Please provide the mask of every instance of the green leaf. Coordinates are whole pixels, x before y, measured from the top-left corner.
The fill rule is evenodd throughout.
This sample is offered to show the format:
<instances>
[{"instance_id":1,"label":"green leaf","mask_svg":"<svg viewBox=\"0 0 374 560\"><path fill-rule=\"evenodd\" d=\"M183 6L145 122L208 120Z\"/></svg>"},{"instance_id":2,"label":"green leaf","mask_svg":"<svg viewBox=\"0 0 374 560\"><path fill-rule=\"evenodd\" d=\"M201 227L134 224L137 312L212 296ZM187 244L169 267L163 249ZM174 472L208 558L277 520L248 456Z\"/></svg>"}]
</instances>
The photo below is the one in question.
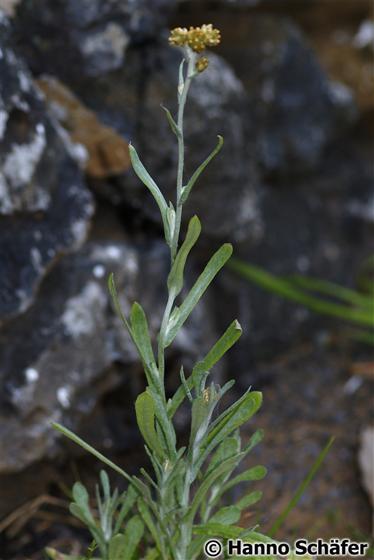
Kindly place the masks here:
<instances>
[{"instance_id":1,"label":"green leaf","mask_svg":"<svg viewBox=\"0 0 374 560\"><path fill-rule=\"evenodd\" d=\"M139 498L137 502L138 509L141 517L144 523L148 529L154 541L159 552L163 553L164 547L162 541L160 538L160 532L158 528L154 522L152 515L143 499Z\"/></svg>"},{"instance_id":2,"label":"green leaf","mask_svg":"<svg viewBox=\"0 0 374 560\"><path fill-rule=\"evenodd\" d=\"M263 493L262 491L253 491L245 496L241 499L235 504L240 510L246 509L251 506L258 502L262 497Z\"/></svg>"},{"instance_id":3,"label":"green leaf","mask_svg":"<svg viewBox=\"0 0 374 560\"><path fill-rule=\"evenodd\" d=\"M86 560L88 559L84 556L69 555L63 554L58 551L57 550L50 547L45 548L45 552L50 560Z\"/></svg>"},{"instance_id":4,"label":"green leaf","mask_svg":"<svg viewBox=\"0 0 374 560\"><path fill-rule=\"evenodd\" d=\"M181 247L176 256L167 281L169 292L173 293L175 297L179 294L183 287L184 279L184 270L187 257L189 253L199 237L201 230L201 226L199 218L197 216L193 216L190 221L185 239Z\"/></svg>"},{"instance_id":5,"label":"green leaf","mask_svg":"<svg viewBox=\"0 0 374 560\"><path fill-rule=\"evenodd\" d=\"M120 508L115 524L114 530L114 534L118 533L120 530L123 522L126 517L133 507L135 503L138 496L137 492L133 486L129 486L126 492L124 492L120 498L120 502L122 502L122 506Z\"/></svg>"},{"instance_id":6,"label":"green leaf","mask_svg":"<svg viewBox=\"0 0 374 560\"><path fill-rule=\"evenodd\" d=\"M217 479L225 473L230 471L236 465L237 459L236 457L227 459L217 466L216 469L207 476L201 481L200 485L197 489L193 499L190 507L187 513L188 522L192 522L195 516L197 511L205 497L210 488L214 483Z\"/></svg>"},{"instance_id":7,"label":"green leaf","mask_svg":"<svg viewBox=\"0 0 374 560\"><path fill-rule=\"evenodd\" d=\"M141 540L144 532L144 525L140 517L138 515L131 518L127 524L124 534L118 535L111 540L109 547L109 560L132 560L132 559Z\"/></svg>"},{"instance_id":8,"label":"green leaf","mask_svg":"<svg viewBox=\"0 0 374 560\"><path fill-rule=\"evenodd\" d=\"M105 501L109 501L111 496L110 495L110 485L109 478L107 474L104 470L100 470L100 479L103 491Z\"/></svg>"},{"instance_id":9,"label":"green leaf","mask_svg":"<svg viewBox=\"0 0 374 560\"><path fill-rule=\"evenodd\" d=\"M224 439L211 459L210 459L206 474L210 474L220 463L228 458L233 457L240 452L240 443L237 438L233 437L229 437Z\"/></svg>"},{"instance_id":10,"label":"green leaf","mask_svg":"<svg viewBox=\"0 0 374 560\"><path fill-rule=\"evenodd\" d=\"M153 365L155 365L155 361L146 317L144 311L139 303L135 302L132 306L130 317L131 323L131 328L136 345L139 350L143 363L149 368Z\"/></svg>"},{"instance_id":11,"label":"green leaf","mask_svg":"<svg viewBox=\"0 0 374 560\"><path fill-rule=\"evenodd\" d=\"M126 539L124 534L118 534L112 538L109 544L109 549L108 560L131 560L130 557L125 556L126 550Z\"/></svg>"},{"instance_id":12,"label":"green leaf","mask_svg":"<svg viewBox=\"0 0 374 560\"><path fill-rule=\"evenodd\" d=\"M326 445L319 454L306 477L298 487L294 495L286 507L281 513L273 525L270 530L270 535L273 537L277 532L282 525L289 514L294 508L298 503L301 497L311 482L318 471L329 451L333 443L335 438L331 437L328 441Z\"/></svg>"},{"instance_id":13,"label":"green leaf","mask_svg":"<svg viewBox=\"0 0 374 560\"><path fill-rule=\"evenodd\" d=\"M181 135L181 133L177 125L170 112L165 106L161 105L161 108L165 111L167 119L169 123L171 129L174 134L178 137L182 136Z\"/></svg>"},{"instance_id":14,"label":"green leaf","mask_svg":"<svg viewBox=\"0 0 374 560\"><path fill-rule=\"evenodd\" d=\"M230 257L232 253L232 246L229 244L224 244L212 257L199 277L180 307L175 309L171 316L165 335L165 348L171 344L177 333L184 323L214 278Z\"/></svg>"},{"instance_id":15,"label":"green leaf","mask_svg":"<svg viewBox=\"0 0 374 560\"><path fill-rule=\"evenodd\" d=\"M359 306L365 309L369 309L374 307L374 301L371 296L360 292L343 287L338 284L314 278L312 278L300 275L293 275L288 279L298 286L317 293L334 297L334 298L339 299L353 305Z\"/></svg>"},{"instance_id":16,"label":"green leaf","mask_svg":"<svg viewBox=\"0 0 374 560\"><path fill-rule=\"evenodd\" d=\"M210 518L209 522L214 523L220 523L224 525L231 525L238 522L241 516L241 510L236 506L227 506L222 508L217 512Z\"/></svg>"},{"instance_id":17,"label":"green leaf","mask_svg":"<svg viewBox=\"0 0 374 560\"><path fill-rule=\"evenodd\" d=\"M245 394L245 395L225 411L224 411L213 425L207 436L204 446L213 448L217 444L249 420L257 411L260 407L262 402L262 393L253 391Z\"/></svg>"},{"instance_id":18,"label":"green leaf","mask_svg":"<svg viewBox=\"0 0 374 560\"><path fill-rule=\"evenodd\" d=\"M129 149L130 156L133 168L135 172L139 178L143 183L150 191L154 198L159 208L161 215L164 227L166 237L170 237L170 232L168 227L167 216L167 205L165 200L159 188L141 162L137 153L136 149L130 144Z\"/></svg>"},{"instance_id":19,"label":"green leaf","mask_svg":"<svg viewBox=\"0 0 374 560\"><path fill-rule=\"evenodd\" d=\"M190 444L190 449L193 449L201 440L205 433L205 431L208 427L209 422L214 406L217 401L217 397L210 387L203 396L201 395L193 400L191 416ZM200 437L195 440L198 432L200 433Z\"/></svg>"},{"instance_id":20,"label":"green leaf","mask_svg":"<svg viewBox=\"0 0 374 560\"><path fill-rule=\"evenodd\" d=\"M200 166L197 169L189 180L187 185L183 187L181 197L181 203L185 203L194 185L201 174L210 162L218 153L221 149L223 145L223 137L218 135L218 142L216 147Z\"/></svg>"},{"instance_id":21,"label":"green leaf","mask_svg":"<svg viewBox=\"0 0 374 560\"><path fill-rule=\"evenodd\" d=\"M271 292L303 305L315 312L340 318L358 324L372 326L374 325L374 316L371 309L359 307L356 308L340 304L317 297L305 292L288 280L272 275L259 267L235 259L231 261L230 268L248 280L252 281Z\"/></svg>"},{"instance_id":22,"label":"green leaf","mask_svg":"<svg viewBox=\"0 0 374 560\"><path fill-rule=\"evenodd\" d=\"M116 312L119 317L123 323L132 338L131 328L122 310L121 306L119 302L117 290L115 284L114 277L114 273L110 273L108 280L108 287L113 303Z\"/></svg>"},{"instance_id":23,"label":"green leaf","mask_svg":"<svg viewBox=\"0 0 374 560\"><path fill-rule=\"evenodd\" d=\"M225 492L236 485L242 482L257 481L263 479L267 473L267 469L263 466L259 465L249 469L238 475L226 483L222 491Z\"/></svg>"},{"instance_id":24,"label":"green leaf","mask_svg":"<svg viewBox=\"0 0 374 560\"><path fill-rule=\"evenodd\" d=\"M134 484L133 478L117 465L111 461L83 440L78 436L60 424L55 422L51 424L53 428L60 432L85 450L93 455L115 471L123 476L126 480L132 484Z\"/></svg>"},{"instance_id":25,"label":"green leaf","mask_svg":"<svg viewBox=\"0 0 374 560\"><path fill-rule=\"evenodd\" d=\"M231 347L233 346L240 336L242 332L239 322L235 320L215 344L204 359L196 364L190 377L185 381L189 390L197 383L200 375L211 370L212 368ZM172 418L179 407L182 403L186 395L185 387L181 385L168 403L168 413L170 418Z\"/></svg>"},{"instance_id":26,"label":"green leaf","mask_svg":"<svg viewBox=\"0 0 374 560\"><path fill-rule=\"evenodd\" d=\"M165 454L160 444L155 428L155 412L154 403L151 395L146 392L142 392L136 399L135 406L137 422L141 433L147 445L159 458L163 458Z\"/></svg>"},{"instance_id":27,"label":"green leaf","mask_svg":"<svg viewBox=\"0 0 374 560\"><path fill-rule=\"evenodd\" d=\"M192 374L194 378L194 382L196 389L200 376L205 373L210 371L213 367L237 341L240 337L242 333L241 327L238 321L234 320L219 340L215 344L203 360L197 363L193 370Z\"/></svg>"}]
</instances>

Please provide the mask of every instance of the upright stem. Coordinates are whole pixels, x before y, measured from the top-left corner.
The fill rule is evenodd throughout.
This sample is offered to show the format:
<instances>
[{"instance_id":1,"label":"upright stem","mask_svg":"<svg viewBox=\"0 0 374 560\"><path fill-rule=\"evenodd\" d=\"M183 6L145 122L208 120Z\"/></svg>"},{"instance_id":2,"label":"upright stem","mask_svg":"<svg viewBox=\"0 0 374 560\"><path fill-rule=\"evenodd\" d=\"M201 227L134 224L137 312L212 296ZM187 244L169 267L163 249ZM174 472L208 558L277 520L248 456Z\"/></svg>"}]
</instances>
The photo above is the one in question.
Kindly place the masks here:
<instances>
[{"instance_id":1,"label":"upright stem","mask_svg":"<svg viewBox=\"0 0 374 560\"><path fill-rule=\"evenodd\" d=\"M185 47L185 58L187 62L187 69L185 79L181 74L178 92L178 113L177 117L178 139L178 157L176 199L176 210L174 228L171 241L171 263L173 263L177 254L181 224L183 204L181 200L183 186L184 172L184 154L185 150L184 137L184 113L188 92L193 78L196 73L195 67L196 59L196 55L189 47ZM187 552L191 539L191 530L190 523L183 521L183 518L188 509L190 497L191 477L191 472L190 465L188 465L185 477L182 498L182 518L175 530L180 531L180 538L175 550L175 556L176 560L187 560ZM158 368L161 379L164 379L165 371L165 337L166 331L175 300L175 293L169 290L168 298L161 325L158 340ZM163 501L163 495L161 495L161 501Z\"/></svg>"},{"instance_id":2,"label":"upright stem","mask_svg":"<svg viewBox=\"0 0 374 560\"><path fill-rule=\"evenodd\" d=\"M179 101L178 109L177 124L179 133L178 136L178 157L177 180L177 191L176 210L175 225L172 239L171 250L171 256L172 262L174 261L178 248L179 237L181 224L182 210L181 194L182 194L184 171L184 152L185 148L184 143L184 111L187 97L191 82L196 72L195 68L196 56L194 52L187 47L186 49L187 71L182 91L180 92L178 97Z\"/></svg>"},{"instance_id":3,"label":"upright stem","mask_svg":"<svg viewBox=\"0 0 374 560\"><path fill-rule=\"evenodd\" d=\"M174 230L172 235L171 250L171 263L174 262L178 249L183 204L181 200L184 172L184 153L185 149L184 140L184 111L188 93L192 80L197 71L195 69L196 55L189 47L185 47L185 53L187 64L187 70L185 79L179 84L178 95L178 113L177 117L178 137L178 154L177 177L176 200L176 212ZM169 293L166 307L164 313L160 329L158 344L158 368L162 379L165 371L164 342L164 337L172 309L175 299L174 293Z\"/></svg>"}]
</instances>

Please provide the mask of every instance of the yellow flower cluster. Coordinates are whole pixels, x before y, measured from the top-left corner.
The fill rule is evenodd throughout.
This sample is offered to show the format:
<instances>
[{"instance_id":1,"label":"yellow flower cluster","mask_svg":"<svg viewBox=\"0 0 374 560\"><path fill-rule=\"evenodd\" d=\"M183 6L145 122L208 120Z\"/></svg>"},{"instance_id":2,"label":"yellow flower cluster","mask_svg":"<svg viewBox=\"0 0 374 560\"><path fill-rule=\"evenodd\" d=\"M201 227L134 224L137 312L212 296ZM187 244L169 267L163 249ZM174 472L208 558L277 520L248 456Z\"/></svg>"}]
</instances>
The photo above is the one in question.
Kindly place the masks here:
<instances>
[{"instance_id":1,"label":"yellow flower cluster","mask_svg":"<svg viewBox=\"0 0 374 560\"><path fill-rule=\"evenodd\" d=\"M216 47L220 42L221 39L220 30L213 28L212 24L205 24L200 27L191 27L188 29L179 27L172 30L169 39L170 44L177 46L189 46L194 51L198 53L202 52L208 47Z\"/></svg>"},{"instance_id":2,"label":"yellow flower cluster","mask_svg":"<svg viewBox=\"0 0 374 560\"><path fill-rule=\"evenodd\" d=\"M209 62L207 58L205 57L201 57L196 61L195 66L197 71L201 73L202 72L208 67Z\"/></svg>"}]
</instances>

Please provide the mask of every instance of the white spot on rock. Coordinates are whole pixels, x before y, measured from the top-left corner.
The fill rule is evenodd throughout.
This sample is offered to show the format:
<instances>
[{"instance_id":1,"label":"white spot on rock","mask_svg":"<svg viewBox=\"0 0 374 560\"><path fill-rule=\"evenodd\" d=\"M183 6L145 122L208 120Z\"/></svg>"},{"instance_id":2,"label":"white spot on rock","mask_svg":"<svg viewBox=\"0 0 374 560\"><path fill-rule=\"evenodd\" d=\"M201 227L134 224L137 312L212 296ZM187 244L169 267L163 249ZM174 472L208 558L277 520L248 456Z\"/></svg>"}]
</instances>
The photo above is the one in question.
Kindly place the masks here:
<instances>
[{"instance_id":1,"label":"white spot on rock","mask_svg":"<svg viewBox=\"0 0 374 560\"><path fill-rule=\"evenodd\" d=\"M93 275L97 278L99 279L104 277L106 270L104 266L99 264L93 267Z\"/></svg>"},{"instance_id":2,"label":"white spot on rock","mask_svg":"<svg viewBox=\"0 0 374 560\"><path fill-rule=\"evenodd\" d=\"M71 390L67 387L61 387L57 389L56 395L57 399L63 408L67 408L70 406L71 402Z\"/></svg>"},{"instance_id":3,"label":"white spot on rock","mask_svg":"<svg viewBox=\"0 0 374 560\"><path fill-rule=\"evenodd\" d=\"M30 367L25 370L25 376L28 383L32 383L36 382L39 378L39 372L34 368Z\"/></svg>"},{"instance_id":4,"label":"white spot on rock","mask_svg":"<svg viewBox=\"0 0 374 560\"><path fill-rule=\"evenodd\" d=\"M31 142L27 144L15 144L7 157L6 157L3 169L5 176L14 187L19 188L30 181L42 154L46 144L45 129L42 124L38 124L35 130L35 134Z\"/></svg>"},{"instance_id":5,"label":"white spot on rock","mask_svg":"<svg viewBox=\"0 0 374 560\"><path fill-rule=\"evenodd\" d=\"M75 339L90 334L95 330L97 311L104 308L107 300L100 285L95 282L89 282L80 294L67 301L65 310L62 316L62 323L68 334Z\"/></svg>"},{"instance_id":6,"label":"white spot on rock","mask_svg":"<svg viewBox=\"0 0 374 560\"><path fill-rule=\"evenodd\" d=\"M118 24L114 23L109 23L104 30L88 37L84 42L82 48L83 53L89 56L98 53L109 54L115 57L117 61L121 61L125 49L129 42L129 38Z\"/></svg>"}]
</instances>

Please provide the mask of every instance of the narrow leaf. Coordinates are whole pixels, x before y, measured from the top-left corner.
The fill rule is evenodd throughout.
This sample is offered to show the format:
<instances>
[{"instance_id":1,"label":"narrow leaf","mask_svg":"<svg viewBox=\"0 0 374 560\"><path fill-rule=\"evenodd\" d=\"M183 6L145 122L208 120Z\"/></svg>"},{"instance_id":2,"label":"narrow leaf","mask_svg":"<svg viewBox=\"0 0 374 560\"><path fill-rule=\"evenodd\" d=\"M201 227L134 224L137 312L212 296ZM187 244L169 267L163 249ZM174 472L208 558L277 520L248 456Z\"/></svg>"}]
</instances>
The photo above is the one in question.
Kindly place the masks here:
<instances>
[{"instance_id":1,"label":"narrow leaf","mask_svg":"<svg viewBox=\"0 0 374 560\"><path fill-rule=\"evenodd\" d=\"M267 475L267 470L264 466L258 465L260 466L253 467L241 473L226 483L222 491L225 492L236 485L242 482L257 481L262 479Z\"/></svg>"},{"instance_id":2,"label":"narrow leaf","mask_svg":"<svg viewBox=\"0 0 374 560\"><path fill-rule=\"evenodd\" d=\"M142 392L136 399L135 406L137 422L142 435L148 447L160 458L164 457L164 452L160 444L155 428L155 412L154 403L151 395L146 392Z\"/></svg>"},{"instance_id":3,"label":"narrow leaf","mask_svg":"<svg viewBox=\"0 0 374 560\"><path fill-rule=\"evenodd\" d=\"M171 318L166 332L165 341L165 348L171 344L177 333L184 323L202 296L205 292L207 288L219 271L225 264L232 254L232 246L229 244L224 244L212 257L199 277L180 307Z\"/></svg>"},{"instance_id":4,"label":"narrow leaf","mask_svg":"<svg viewBox=\"0 0 374 560\"><path fill-rule=\"evenodd\" d=\"M68 429L58 423L52 423L52 427L64 435L100 460L115 471L123 476L126 480L132 484L134 484L133 478L117 465L111 461Z\"/></svg>"},{"instance_id":5,"label":"narrow leaf","mask_svg":"<svg viewBox=\"0 0 374 560\"><path fill-rule=\"evenodd\" d=\"M242 332L239 322L235 320L215 344L204 359L196 364L191 375L186 381L189 390L191 390L195 383L195 379L200 375L211 370L213 366L217 363L226 352L233 346L240 336ZM171 419L173 417L176 411L182 403L186 395L185 388L181 385L168 403L168 413Z\"/></svg>"},{"instance_id":6,"label":"narrow leaf","mask_svg":"<svg viewBox=\"0 0 374 560\"><path fill-rule=\"evenodd\" d=\"M176 122L175 121L170 112L165 106L161 105L162 109L165 111L167 119L169 123L171 129L174 134L178 137L180 137L181 134Z\"/></svg>"},{"instance_id":7,"label":"narrow leaf","mask_svg":"<svg viewBox=\"0 0 374 560\"><path fill-rule=\"evenodd\" d=\"M241 516L241 510L236 506L227 506L222 508L217 512L210 518L209 522L214 523L220 523L224 525L231 525L238 522Z\"/></svg>"},{"instance_id":8,"label":"narrow leaf","mask_svg":"<svg viewBox=\"0 0 374 560\"><path fill-rule=\"evenodd\" d=\"M262 393L253 391L246 394L244 399L241 399L226 411L218 418L216 423L212 428L209 433L204 444L206 446L214 446L249 420L261 406L262 398Z\"/></svg>"},{"instance_id":9,"label":"narrow leaf","mask_svg":"<svg viewBox=\"0 0 374 560\"><path fill-rule=\"evenodd\" d=\"M154 198L159 208L163 222L165 233L168 232L169 235L168 226L166 215L167 213L167 205L165 200L159 188L141 162L137 153L136 149L130 144L129 149L130 156L133 168L135 172L139 178L143 183L150 191Z\"/></svg>"},{"instance_id":10,"label":"narrow leaf","mask_svg":"<svg viewBox=\"0 0 374 560\"><path fill-rule=\"evenodd\" d=\"M123 323L132 338L131 328L122 310L121 306L119 302L117 290L115 284L114 277L114 273L110 273L108 280L108 287L113 303L116 312L119 317Z\"/></svg>"},{"instance_id":11,"label":"narrow leaf","mask_svg":"<svg viewBox=\"0 0 374 560\"><path fill-rule=\"evenodd\" d=\"M262 497L263 494L262 491L255 491L248 494L238 501L235 505L241 510L246 509L251 506L258 502Z\"/></svg>"},{"instance_id":12,"label":"narrow leaf","mask_svg":"<svg viewBox=\"0 0 374 560\"><path fill-rule=\"evenodd\" d=\"M374 317L371 309L365 309L361 307L355 308L345 305L340 304L317 297L305 292L288 280L272 275L259 267L235 259L230 264L230 268L245 278L256 283L263 288L271 292L303 305L315 312L336 317L362 325L374 326Z\"/></svg>"},{"instance_id":13,"label":"narrow leaf","mask_svg":"<svg viewBox=\"0 0 374 560\"><path fill-rule=\"evenodd\" d=\"M144 364L149 367L155 363L155 361L152 347L150 337L147 320L144 311L139 303L135 302L132 307L130 316L131 324L131 328L134 340L139 351Z\"/></svg>"},{"instance_id":14,"label":"narrow leaf","mask_svg":"<svg viewBox=\"0 0 374 560\"><path fill-rule=\"evenodd\" d=\"M167 285L170 293L171 292L176 296L179 294L183 287L185 263L189 253L199 237L201 230L201 226L199 218L197 216L193 216L190 221L185 239L175 258L172 268L168 277Z\"/></svg>"},{"instance_id":15,"label":"narrow leaf","mask_svg":"<svg viewBox=\"0 0 374 560\"><path fill-rule=\"evenodd\" d=\"M181 198L181 203L185 203L194 185L201 174L210 162L218 153L221 149L223 145L223 137L218 135L218 142L216 147L200 166L197 169L189 180L187 185L183 188Z\"/></svg>"},{"instance_id":16,"label":"narrow leaf","mask_svg":"<svg viewBox=\"0 0 374 560\"><path fill-rule=\"evenodd\" d=\"M140 517L137 515L130 519L126 527L124 537L125 535L125 553L121 560L132 560L139 544L143 536L144 530L144 525Z\"/></svg>"},{"instance_id":17,"label":"narrow leaf","mask_svg":"<svg viewBox=\"0 0 374 560\"><path fill-rule=\"evenodd\" d=\"M131 557L126 557L126 537L122 534L118 534L112 538L109 544L109 549L108 560L131 560Z\"/></svg>"},{"instance_id":18,"label":"narrow leaf","mask_svg":"<svg viewBox=\"0 0 374 560\"><path fill-rule=\"evenodd\" d=\"M209 372L213 367L237 341L240 337L242 333L241 327L238 321L234 320L219 340L215 344L203 360L197 363L193 370L192 374L195 379L195 388L200 376L206 372Z\"/></svg>"},{"instance_id":19,"label":"narrow leaf","mask_svg":"<svg viewBox=\"0 0 374 560\"><path fill-rule=\"evenodd\" d=\"M333 443L335 438L331 437L328 441L326 445L319 454L317 458L313 464L307 476L298 487L294 495L286 507L281 513L274 523L270 530L270 534L272 537L276 534L279 529L283 524L288 515L292 510L298 503L301 497L315 476L328 453Z\"/></svg>"}]
</instances>

